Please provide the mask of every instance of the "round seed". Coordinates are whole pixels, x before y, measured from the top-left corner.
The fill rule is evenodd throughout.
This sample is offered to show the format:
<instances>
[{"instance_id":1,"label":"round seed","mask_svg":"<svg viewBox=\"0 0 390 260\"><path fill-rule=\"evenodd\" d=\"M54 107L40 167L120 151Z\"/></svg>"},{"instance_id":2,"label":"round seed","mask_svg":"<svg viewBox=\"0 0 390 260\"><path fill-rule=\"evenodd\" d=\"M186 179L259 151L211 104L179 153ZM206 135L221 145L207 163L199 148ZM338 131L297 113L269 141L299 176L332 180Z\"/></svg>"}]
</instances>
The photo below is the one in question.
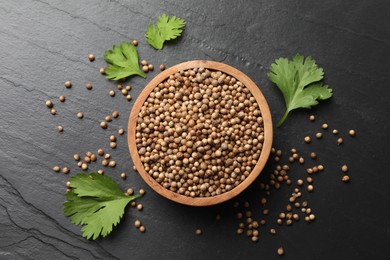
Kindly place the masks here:
<instances>
[{"instance_id":1,"label":"round seed","mask_svg":"<svg viewBox=\"0 0 390 260\"><path fill-rule=\"evenodd\" d=\"M132 100L132 96L131 95L127 95L126 98L129 102L130 101Z\"/></svg>"},{"instance_id":2,"label":"round seed","mask_svg":"<svg viewBox=\"0 0 390 260\"><path fill-rule=\"evenodd\" d=\"M167 67L163 64L159 64L161 65L159 67L161 71L165 70L166 68Z\"/></svg>"},{"instance_id":3,"label":"round seed","mask_svg":"<svg viewBox=\"0 0 390 260\"><path fill-rule=\"evenodd\" d=\"M259 238L258 236L252 236L251 240L253 241L251 242L256 242L260 239ZM256 230L255 229L255 231L256 231Z\"/></svg>"},{"instance_id":4,"label":"round seed","mask_svg":"<svg viewBox=\"0 0 390 260\"><path fill-rule=\"evenodd\" d=\"M310 214L309 217L310 220L313 221L315 220L315 215L314 214Z\"/></svg>"},{"instance_id":5,"label":"round seed","mask_svg":"<svg viewBox=\"0 0 390 260\"><path fill-rule=\"evenodd\" d=\"M144 195L145 194L145 190L144 189L140 189L139 192L139 194Z\"/></svg>"},{"instance_id":6,"label":"round seed","mask_svg":"<svg viewBox=\"0 0 390 260\"><path fill-rule=\"evenodd\" d=\"M52 101L48 100L45 102L45 103L48 108L52 108L53 106L53 105Z\"/></svg>"},{"instance_id":7,"label":"round seed","mask_svg":"<svg viewBox=\"0 0 390 260\"><path fill-rule=\"evenodd\" d=\"M95 162L97 159L96 155L94 154L92 154L90 158L92 162Z\"/></svg>"},{"instance_id":8,"label":"round seed","mask_svg":"<svg viewBox=\"0 0 390 260\"><path fill-rule=\"evenodd\" d=\"M107 153L107 154L104 155L105 160L106 159L110 159L111 157L111 155Z\"/></svg>"},{"instance_id":9,"label":"round seed","mask_svg":"<svg viewBox=\"0 0 390 260\"><path fill-rule=\"evenodd\" d=\"M121 92L125 97L128 93L129 92L125 89L122 89Z\"/></svg>"},{"instance_id":10,"label":"round seed","mask_svg":"<svg viewBox=\"0 0 390 260\"><path fill-rule=\"evenodd\" d=\"M304 140L306 143L310 143L311 141L311 140L310 136L306 136L304 139Z\"/></svg>"},{"instance_id":11,"label":"round seed","mask_svg":"<svg viewBox=\"0 0 390 260\"><path fill-rule=\"evenodd\" d=\"M71 88L72 85L70 81L66 81L64 84L65 87L67 88Z\"/></svg>"},{"instance_id":12,"label":"round seed","mask_svg":"<svg viewBox=\"0 0 390 260\"><path fill-rule=\"evenodd\" d=\"M350 131L349 129L349 135L353 137L356 135L356 131L351 129Z\"/></svg>"},{"instance_id":13,"label":"round seed","mask_svg":"<svg viewBox=\"0 0 390 260\"><path fill-rule=\"evenodd\" d=\"M60 102L64 102L65 100L65 96L61 95L63 96L59 96L59 98L58 98Z\"/></svg>"},{"instance_id":14,"label":"round seed","mask_svg":"<svg viewBox=\"0 0 390 260\"><path fill-rule=\"evenodd\" d=\"M304 163L304 158L302 157L299 158L299 163L302 164Z\"/></svg>"},{"instance_id":15,"label":"round seed","mask_svg":"<svg viewBox=\"0 0 390 260\"><path fill-rule=\"evenodd\" d=\"M133 165L132 169L135 171L137 171L137 169L135 165Z\"/></svg>"},{"instance_id":16,"label":"round seed","mask_svg":"<svg viewBox=\"0 0 390 260\"><path fill-rule=\"evenodd\" d=\"M138 46L138 41L136 40L132 40L132 45L137 46Z\"/></svg>"},{"instance_id":17,"label":"round seed","mask_svg":"<svg viewBox=\"0 0 390 260\"><path fill-rule=\"evenodd\" d=\"M346 183L350 181L350 177L348 175L344 175L342 178L342 181Z\"/></svg>"},{"instance_id":18,"label":"round seed","mask_svg":"<svg viewBox=\"0 0 390 260\"><path fill-rule=\"evenodd\" d=\"M100 169L96 172L98 172L98 174L103 175L104 173L104 171Z\"/></svg>"},{"instance_id":19,"label":"round seed","mask_svg":"<svg viewBox=\"0 0 390 260\"><path fill-rule=\"evenodd\" d=\"M105 68L100 68L99 71L100 74L104 75L105 73Z\"/></svg>"},{"instance_id":20,"label":"round seed","mask_svg":"<svg viewBox=\"0 0 390 260\"><path fill-rule=\"evenodd\" d=\"M117 138L113 135L111 135L109 139L110 139L111 142L116 142Z\"/></svg>"},{"instance_id":21,"label":"round seed","mask_svg":"<svg viewBox=\"0 0 390 260\"><path fill-rule=\"evenodd\" d=\"M122 90L123 89L123 85L122 84L118 84L117 87L118 90Z\"/></svg>"},{"instance_id":22,"label":"round seed","mask_svg":"<svg viewBox=\"0 0 390 260\"><path fill-rule=\"evenodd\" d=\"M60 167L58 166L54 166L53 169L53 171L58 172L60 171Z\"/></svg>"},{"instance_id":23,"label":"round seed","mask_svg":"<svg viewBox=\"0 0 390 260\"><path fill-rule=\"evenodd\" d=\"M303 180L299 179L298 178L297 183L300 187L301 186L303 185Z\"/></svg>"},{"instance_id":24,"label":"round seed","mask_svg":"<svg viewBox=\"0 0 390 260\"><path fill-rule=\"evenodd\" d=\"M56 129L58 132L63 132L64 128L61 126L57 126Z\"/></svg>"},{"instance_id":25,"label":"round seed","mask_svg":"<svg viewBox=\"0 0 390 260\"><path fill-rule=\"evenodd\" d=\"M89 61L93 62L95 60L95 56L93 54L89 54L88 58L89 60Z\"/></svg>"},{"instance_id":26,"label":"round seed","mask_svg":"<svg viewBox=\"0 0 390 260\"><path fill-rule=\"evenodd\" d=\"M128 85L124 88L128 91L129 91L133 88L129 85Z\"/></svg>"},{"instance_id":27,"label":"round seed","mask_svg":"<svg viewBox=\"0 0 390 260\"><path fill-rule=\"evenodd\" d=\"M316 137L317 139L321 139L323 136L323 134L319 132L317 134L316 132Z\"/></svg>"},{"instance_id":28,"label":"round seed","mask_svg":"<svg viewBox=\"0 0 390 260\"><path fill-rule=\"evenodd\" d=\"M111 90L110 92L109 90L109 95L112 97L116 96L115 95L115 91Z\"/></svg>"},{"instance_id":29,"label":"round seed","mask_svg":"<svg viewBox=\"0 0 390 260\"><path fill-rule=\"evenodd\" d=\"M137 229L138 228L141 226L141 222L139 220L135 220L134 225Z\"/></svg>"},{"instance_id":30,"label":"round seed","mask_svg":"<svg viewBox=\"0 0 390 260\"><path fill-rule=\"evenodd\" d=\"M118 132L119 135L123 135L125 131L123 130L125 129L119 129Z\"/></svg>"},{"instance_id":31,"label":"round seed","mask_svg":"<svg viewBox=\"0 0 390 260\"><path fill-rule=\"evenodd\" d=\"M50 111L50 112L52 115L56 115L57 113L56 109L52 108Z\"/></svg>"},{"instance_id":32,"label":"round seed","mask_svg":"<svg viewBox=\"0 0 390 260\"><path fill-rule=\"evenodd\" d=\"M102 165L104 166L108 166L109 163L108 160L104 159L103 161L102 159Z\"/></svg>"},{"instance_id":33,"label":"round seed","mask_svg":"<svg viewBox=\"0 0 390 260\"><path fill-rule=\"evenodd\" d=\"M110 148L115 149L117 146L116 142L110 142Z\"/></svg>"},{"instance_id":34,"label":"round seed","mask_svg":"<svg viewBox=\"0 0 390 260\"><path fill-rule=\"evenodd\" d=\"M89 163L91 162L91 158L89 156L85 156L87 157L84 157L84 162Z\"/></svg>"},{"instance_id":35,"label":"round seed","mask_svg":"<svg viewBox=\"0 0 390 260\"><path fill-rule=\"evenodd\" d=\"M142 68L143 72L147 73L149 70L148 66L146 65L142 66Z\"/></svg>"},{"instance_id":36,"label":"round seed","mask_svg":"<svg viewBox=\"0 0 390 260\"><path fill-rule=\"evenodd\" d=\"M315 188L311 185L308 185L307 188L308 192L312 192L314 189Z\"/></svg>"},{"instance_id":37,"label":"round seed","mask_svg":"<svg viewBox=\"0 0 390 260\"><path fill-rule=\"evenodd\" d=\"M118 111L114 111L113 113L112 111L112 117L114 118L118 118L119 116L119 112Z\"/></svg>"},{"instance_id":38,"label":"round seed","mask_svg":"<svg viewBox=\"0 0 390 260\"><path fill-rule=\"evenodd\" d=\"M324 123L323 125L322 123L322 129L328 129L328 124Z\"/></svg>"},{"instance_id":39,"label":"round seed","mask_svg":"<svg viewBox=\"0 0 390 260\"><path fill-rule=\"evenodd\" d=\"M89 84L85 84L85 88L89 90L91 90L93 88L92 84L88 83Z\"/></svg>"},{"instance_id":40,"label":"round seed","mask_svg":"<svg viewBox=\"0 0 390 260\"><path fill-rule=\"evenodd\" d=\"M195 232L196 235L202 235L202 230L200 229L196 229Z\"/></svg>"},{"instance_id":41,"label":"round seed","mask_svg":"<svg viewBox=\"0 0 390 260\"><path fill-rule=\"evenodd\" d=\"M114 161L110 161L109 163L109 167L115 167L116 166L116 162Z\"/></svg>"},{"instance_id":42,"label":"round seed","mask_svg":"<svg viewBox=\"0 0 390 260\"><path fill-rule=\"evenodd\" d=\"M74 154L73 158L74 158L75 161L79 161L80 159L80 158L79 154Z\"/></svg>"},{"instance_id":43,"label":"round seed","mask_svg":"<svg viewBox=\"0 0 390 260\"><path fill-rule=\"evenodd\" d=\"M315 121L315 116L314 115L310 115L309 120L311 121Z\"/></svg>"},{"instance_id":44,"label":"round seed","mask_svg":"<svg viewBox=\"0 0 390 260\"><path fill-rule=\"evenodd\" d=\"M317 154L315 152L311 152L310 155L310 156L312 159L316 159L317 158Z\"/></svg>"},{"instance_id":45,"label":"round seed","mask_svg":"<svg viewBox=\"0 0 390 260\"><path fill-rule=\"evenodd\" d=\"M341 168L342 172L347 172L348 170L348 166L347 165L343 165Z\"/></svg>"},{"instance_id":46,"label":"round seed","mask_svg":"<svg viewBox=\"0 0 390 260\"><path fill-rule=\"evenodd\" d=\"M308 183L313 183L313 181L312 177L307 177L307 179L306 179Z\"/></svg>"},{"instance_id":47,"label":"round seed","mask_svg":"<svg viewBox=\"0 0 390 260\"><path fill-rule=\"evenodd\" d=\"M121 177L122 179L126 179L126 177L127 177L125 173L121 173Z\"/></svg>"},{"instance_id":48,"label":"round seed","mask_svg":"<svg viewBox=\"0 0 390 260\"><path fill-rule=\"evenodd\" d=\"M107 129L107 123L105 122L101 122L100 124L101 128L106 129Z\"/></svg>"},{"instance_id":49,"label":"round seed","mask_svg":"<svg viewBox=\"0 0 390 260\"><path fill-rule=\"evenodd\" d=\"M337 144L340 145L343 143L343 139L341 137L337 139Z\"/></svg>"},{"instance_id":50,"label":"round seed","mask_svg":"<svg viewBox=\"0 0 390 260\"><path fill-rule=\"evenodd\" d=\"M63 166L62 171L64 174L68 174L70 171L68 167L64 167Z\"/></svg>"},{"instance_id":51,"label":"round seed","mask_svg":"<svg viewBox=\"0 0 390 260\"><path fill-rule=\"evenodd\" d=\"M67 188L71 188L71 184L69 180L67 183L66 181L66 186Z\"/></svg>"},{"instance_id":52,"label":"round seed","mask_svg":"<svg viewBox=\"0 0 390 260\"><path fill-rule=\"evenodd\" d=\"M127 193L128 195L132 195L134 192L132 188L128 188L130 189L127 189Z\"/></svg>"},{"instance_id":53,"label":"round seed","mask_svg":"<svg viewBox=\"0 0 390 260\"><path fill-rule=\"evenodd\" d=\"M103 156L104 154L104 153L103 149L98 149L97 153L98 153L99 156Z\"/></svg>"},{"instance_id":54,"label":"round seed","mask_svg":"<svg viewBox=\"0 0 390 260\"><path fill-rule=\"evenodd\" d=\"M335 129L331 132L335 135L336 135L340 132L336 129Z\"/></svg>"},{"instance_id":55,"label":"round seed","mask_svg":"<svg viewBox=\"0 0 390 260\"><path fill-rule=\"evenodd\" d=\"M82 167L81 165L82 170L84 170L84 171L88 169L88 165L86 163L82 163Z\"/></svg>"},{"instance_id":56,"label":"round seed","mask_svg":"<svg viewBox=\"0 0 390 260\"><path fill-rule=\"evenodd\" d=\"M273 227L272 229L271 227L270 232L272 235L276 235L276 231Z\"/></svg>"},{"instance_id":57,"label":"round seed","mask_svg":"<svg viewBox=\"0 0 390 260\"><path fill-rule=\"evenodd\" d=\"M139 229L140 232L144 233L146 230L144 226L140 226Z\"/></svg>"},{"instance_id":58,"label":"round seed","mask_svg":"<svg viewBox=\"0 0 390 260\"><path fill-rule=\"evenodd\" d=\"M284 255L284 251L283 247L279 247L277 250L277 254L280 256Z\"/></svg>"},{"instance_id":59,"label":"round seed","mask_svg":"<svg viewBox=\"0 0 390 260\"><path fill-rule=\"evenodd\" d=\"M77 165L80 169L83 163L82 161L79 161L77 164Z\"/></svg>"},{"instance_id":60,"label":"round seed","mask_svg":"<svg viewBox=\"0 0 390 260\"><path fill-rule=\"evenodd\" d=\"M143 205L142 204L138 204L136 208L137 208L138 211L142 211L143 209Z\"/></svg>"},{"instance_id":61,"label":"round seed","mask_svg":"<svg viewBox=\"0 0 390 260\"><path fill-rule=\"evenodd\" d=\"M83 113L82 112L78 112L77 115L78 119L82 119L83 117Z\"/></svg>"},{"instance_id":62,"label":"round seed","mask_svg":"<svg viewBox=\"0 0 390 260\"><path fill-rule=\"evenodd\" d=\"M147 66L148 64L149 63L145 60L141 60L141 62L140 62L142 66Z\"/></svg>"},{"instance_id":63,"label":"round seed","mask_svg":"<svg viewBox=\"0 0 390 260\"><path fill-rule=\"evenodd\" d=\"M151 71L155 70L154 69L154 66L151 64L148 65L148 70Z\"/></svg>"}]
</instances>

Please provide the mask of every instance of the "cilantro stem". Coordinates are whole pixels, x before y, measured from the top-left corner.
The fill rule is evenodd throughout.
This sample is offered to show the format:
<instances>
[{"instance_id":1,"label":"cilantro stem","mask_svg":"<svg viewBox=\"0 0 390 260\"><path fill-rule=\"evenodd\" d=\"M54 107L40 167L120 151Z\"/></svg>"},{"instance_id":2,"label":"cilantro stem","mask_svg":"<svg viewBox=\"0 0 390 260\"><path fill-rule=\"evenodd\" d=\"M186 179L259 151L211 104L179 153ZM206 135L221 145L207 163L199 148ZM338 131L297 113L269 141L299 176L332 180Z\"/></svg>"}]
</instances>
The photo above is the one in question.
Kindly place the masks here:
<instances>
[{"instance_id":1,"label":"cilantro stem","mask_svg":"<svg viewBox=\"0 0 390 260\"><path fill-rule=\"evenodd\" d=\"M280 127L284 122L288 115L290 111L288 110L287 109L285 113L279 122L277 126L278 127Z\"/></svg>"}]
</instances>

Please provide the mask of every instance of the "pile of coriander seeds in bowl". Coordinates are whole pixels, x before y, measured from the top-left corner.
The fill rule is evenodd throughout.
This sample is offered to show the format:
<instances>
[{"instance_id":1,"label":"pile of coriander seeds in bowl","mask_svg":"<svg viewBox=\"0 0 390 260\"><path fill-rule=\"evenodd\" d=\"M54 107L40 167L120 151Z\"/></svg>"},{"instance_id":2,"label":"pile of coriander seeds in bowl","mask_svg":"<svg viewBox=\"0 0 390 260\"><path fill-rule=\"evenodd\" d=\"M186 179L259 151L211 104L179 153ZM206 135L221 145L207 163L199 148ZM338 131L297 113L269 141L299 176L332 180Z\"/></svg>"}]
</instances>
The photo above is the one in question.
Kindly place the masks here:
<instances>
[{"instance_id":1,"label":"pile of coriander seeds in bowl","mask_svg":"<svg viewBox=\"0 0 390 260\"><path fill-rule=\"evenodd\" d=\"M128 142L131 155L136 168L147 184L159 194L169 199L186 205L205 206L217 204L230 199L239 194L254 181L264 167L271 151L272 141L272 124L270 112L266 100L254 82L242 72L226 64L211 61L195 60L176 65L162 72L149 82L138 98L131 111L128 128Z\"/></svg>"}]
</instances>

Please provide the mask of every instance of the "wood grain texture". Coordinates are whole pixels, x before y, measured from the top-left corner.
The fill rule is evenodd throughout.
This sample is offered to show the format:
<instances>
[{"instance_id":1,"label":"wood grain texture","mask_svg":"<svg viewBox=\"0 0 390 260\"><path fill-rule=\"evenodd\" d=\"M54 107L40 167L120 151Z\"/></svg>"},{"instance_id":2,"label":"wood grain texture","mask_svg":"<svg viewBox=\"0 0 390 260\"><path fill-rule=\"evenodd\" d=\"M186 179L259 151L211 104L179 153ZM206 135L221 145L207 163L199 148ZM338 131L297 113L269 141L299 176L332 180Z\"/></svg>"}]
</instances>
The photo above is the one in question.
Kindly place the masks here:
<instances>
[{"instance_id":1,"label":"wood grain texture","mask_svg":"<svg viewBox=\"0 0 390 260\"><path fill-rule=\"evenodd\" d=\"M152 79L139 96L136 101L130 114L128 125L128 146L134 163L143 180L155 191L161 195L173 201L183 204L193 206L209 206L221 203L230 199L238 195L244 190L256 179L263 169L268 159L271 149L273 137L273 131L271 114L266 100L258 87L247 75L235 68L226 64L218 62L205 60L195 60L178 64L171 67L162 72ZM230 191L215 196L207 197L189 197L166 189L162 186L152 177L146 172L139 155L136 145L136 128L138 116L143 104L157 85L165 80L170 76L180 71L187 70L193 68L205 68L223 72L234 77L245 85L250 91L258 103L263 118L264 130L264 142L260 157L257 163L248 177L236 187Z\"/></svg>"}]
</instances>

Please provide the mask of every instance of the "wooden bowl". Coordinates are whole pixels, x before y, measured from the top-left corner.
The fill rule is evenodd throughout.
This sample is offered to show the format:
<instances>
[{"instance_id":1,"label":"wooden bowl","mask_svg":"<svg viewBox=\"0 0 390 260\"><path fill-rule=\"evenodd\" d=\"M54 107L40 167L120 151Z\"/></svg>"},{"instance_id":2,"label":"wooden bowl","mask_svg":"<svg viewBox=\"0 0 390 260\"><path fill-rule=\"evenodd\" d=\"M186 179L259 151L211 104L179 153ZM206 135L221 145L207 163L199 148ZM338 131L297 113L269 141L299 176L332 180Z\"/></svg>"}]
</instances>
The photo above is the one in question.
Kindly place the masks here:
<instances>
[{"instance_id":1,"label":"wooden bowl","mask_svg":"<svg viewBox=\"0 0 390 260\"><path fill-rule=\"evenodd\" d=\"M138 97L132 109L128 124L128 144L131 156L136 167L139 173L146 183L155 191L159 194L171 200L182 204L194 206L208 206L217 204L228 200L236 196L240 193L252 183L260 173L264 167L268 159L271 149L273 137L272 119L268 105L264 97L259 89L256 85L250 78L240 71L228 65L218 62L203 60L195 60L176 65L165 70L152 79ZM143 104L155 87L166 79L171 75L180 71L200 67L221 71L234 77L245 85L250 91L258 103L263 118L264 130L264 141L259 160L247 178L236 187L229 191L216 196L206 197L189 197L169 190L160 185L155 179L146 172L139 155L136 145L136 128L138 115Z\"/></svg>"}]
</instances>

